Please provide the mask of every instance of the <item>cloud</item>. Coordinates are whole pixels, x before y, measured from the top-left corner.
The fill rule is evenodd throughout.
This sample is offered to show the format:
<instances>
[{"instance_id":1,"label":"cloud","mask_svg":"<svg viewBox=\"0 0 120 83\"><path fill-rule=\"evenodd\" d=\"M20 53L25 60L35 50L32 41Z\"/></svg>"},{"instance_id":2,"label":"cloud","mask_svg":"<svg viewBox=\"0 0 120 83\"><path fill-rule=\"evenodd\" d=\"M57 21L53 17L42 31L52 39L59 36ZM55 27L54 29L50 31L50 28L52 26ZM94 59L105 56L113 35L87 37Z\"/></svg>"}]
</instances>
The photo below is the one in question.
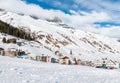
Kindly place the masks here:
<instances>
[{"instance_id":1,"label":"cloud","mask_svg":"<svg viewBox=\"0 0 120 83\"><path fill-rule=\"evenodd\" d=\"M67 19L71 21L66 21L66 23L72 26L74 26L78 28L81 28L82 29L87 27L91 25L92 26L94 22L99 22L106 21L110 19L108 15L107 14L103 12L99 12L93 11L91 13L81 12L79 12L83 15L81 15L78 13L74 11L73 13L72 11L72 15L65 15L67 16L63 18L66 18L62 20L65 20Z\"/></svg>"},{"instance_id":2,"label":"cloud","mask_svg":"<svg viewBox=\"0 0 120 83\"><path fill-rule=\"evenodd\" d=\"M118 0L74 0L74 4L78 5L78 6L83 8L88 11L94 11L92 10L99 12L106 12L108 14L110 14L108 15L112 18L111 19L110 21L120 23L120 18L119 20L120 16L120 1Z\"/></svg>"},{"instance_id":3,"label":"cloud","mask_svg":"<svg viewBox=\"0 0 120 83\"><path fill-rule=\"evenodd\" d=\"M0 8L5 9L5 10L17 13L20 13L28 15L33 15L38 17L42 19L50 18L51 19L55 17L56 16L58 16L61 20L62 18L63 22L69 25L78 29L81 29L87 31L98 33L105 35L107 35L111 37L118 37L118 35L120 35L118 31L120 31L119 27L116 27L112 26L112 27L108 29L109 28L102 28L96 29L96 26L94 26L95 21L96 22L103 22L108 21L112 19L107 12L103 11L92 10L92 11L88 13L89 12L81 11L77 11L77 12L73 10L69 10L70 12L70 14L66 14L65 12L59 10L49 9L50 10L46 9L45 9L35 4L29 4L24 0L20 1L22 0L0 0ZM83 5L84 7L86 3L86 7L90 2L85 2ZM84 2L85 0L78 0L79 1L80 1L79 4ZM56 4L61 5L61 3L56 2ZM78 8L78 5L73 5L77 8ZM91 6L90 9L95 8ZM96 5L95 7L98 8L100 8ZM76 2L78 1L76 0Z\"/></svg>"},{"instance_id":4,"label":"cloud","mask_svg":"<svg viewBox=\"0 0 120 83\"><path fill-rule=\"evenodd\" d=\"M74 27L74 25L78 25L79 23L79 27L81 25L95 23L93 22L100 21L104 21L109 19L109 18L106 13L102 12L96 12L94 11L91 13L82 12L83 15L78 15L80 14L74 11L77 15L73 14L67 14L59 10L52 10L52 9L50 10L44 9L41 7L37 5L33 4L28 4L24 1L18 0L11 0L13 1L9 0L4 1L6 0L0 0L0 8L2 8L8 11L10 11L18 13L23 13L27 15L33 15L37 16L41 18L52 18L56 16L60 17L65 23L72 24Z\"/></svg>"},{"instance_id":5,"label":"cloud","mask_svg":"<svg viewBox=\"0 0 120 83\"><path fill-rule=\"evenodd\" d=\"M120 40L120 32L119 34L120 30L120 26L112 26L109 28L99 28L98 32L99 30L99 34L106 35L110 37L119 38Z\"/></svg>"}]
</instances>

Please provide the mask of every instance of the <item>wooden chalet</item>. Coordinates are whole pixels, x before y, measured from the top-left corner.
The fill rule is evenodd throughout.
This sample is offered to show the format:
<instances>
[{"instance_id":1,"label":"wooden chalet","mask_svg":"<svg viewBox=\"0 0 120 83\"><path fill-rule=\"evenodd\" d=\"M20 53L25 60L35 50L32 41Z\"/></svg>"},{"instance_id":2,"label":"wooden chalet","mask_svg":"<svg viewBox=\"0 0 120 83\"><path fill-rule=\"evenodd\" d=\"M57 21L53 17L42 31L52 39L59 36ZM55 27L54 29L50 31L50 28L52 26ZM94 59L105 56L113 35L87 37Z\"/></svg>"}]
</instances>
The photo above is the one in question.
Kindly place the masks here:
<instances>
[{"instance_id":1,"label":"wooden chalet","mask_svg":"<svg viewBox=\"0 0 120 83\"><path fill-rule=\"evenodd\" d=\"M53 58L51 58L51 63L58 63L57 59Z\"/></svg>"},{"instance_id":2,"label":"wooden chalet","mask_svg":"<svg viewBox=\"0 0 120 83\"><path fill-rule=\"evenodd\" d=\"M41 61L46 62L51 62L51 57L49 56L42 56L41 59Z\"/></svg>"},{"instance_id":3,"label":"wooden chalet","mask_svg":"<svg viewBox=\"0 0 120 83\"><path fill-rule=\"evenodd\" d=\"M110 69L119 68L119 63L116 61L110 60L106 63L106 67Z\"/></svg>"},{"instance_id":4,"label":"wooden chalet","mask_svg":"<svg viewBox=\"0 0 120 83\"><path fill-rule=\"evenodd\" d=\"M79 59L77 60L76 61L76 65L81 65L81 60Z\"/></svg>"},{"instance_id":5,"label":"wooden chalet","mask_svg":"<svg viewBox=\"0 0 120 83\"><path fill-rule=\"evenodd\" d=\"M5 56L11 56L12 57L19 56L19 50L18 50L14 48L9 48L8 50L4 50L2 55Z\"/></svg>"},{"instance_id":6,"label":"wooden chalet","mask_svg":"<svg viewBox=\"0 0 120 83\"><path fill-rule=\"evenodd\" d=\"M69 64L70 59L69 58L68 56L63 56L65 57L59 58L58 63L61 64Z\"/></svg>"},{"instance_id":7,"label":"wooden chalet","mask_svg":"<svg viewBox=\"0 0 120 83\"><path fill-rule=\"evenodd\" d=\"M94 61L94 67L102 66L103 62L99 60L98 59L95 63Z\"/></svg>"}]
</instances>

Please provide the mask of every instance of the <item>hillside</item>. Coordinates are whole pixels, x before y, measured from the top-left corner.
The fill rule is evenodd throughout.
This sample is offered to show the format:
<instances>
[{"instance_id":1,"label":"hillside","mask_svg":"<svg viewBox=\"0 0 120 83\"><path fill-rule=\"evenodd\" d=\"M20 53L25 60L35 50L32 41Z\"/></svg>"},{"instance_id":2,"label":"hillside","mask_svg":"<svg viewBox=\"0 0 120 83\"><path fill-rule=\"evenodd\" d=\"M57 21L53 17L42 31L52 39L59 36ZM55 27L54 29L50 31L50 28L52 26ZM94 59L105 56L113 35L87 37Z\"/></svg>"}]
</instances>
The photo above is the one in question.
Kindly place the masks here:
<instances>
[{"instance_id":1,"label":"hillside","mask_svg":"<svg viewBox=\"0 0 120 83\"><path fill-rule=\"evenodd\" d=\"M25 49L29 51L31 54L32 55L37 55L41 56L42 54L56 57L61 56L70 56L70 51L72 51L72 57L76 57L85 60L95 60L101 58L108 58L118 60L120 59L120 43L116 40L112 38L105 37L100 35L82 31L81 30L77 30L70 28L63 28L65 24L61 22L62 23L57 23L39 19L34 19L33 17L19 14L11 13L13 12L8 12L1 10L0 11L0 21L8 24L14 28L15 28L14 31L16 28L25 32L20 34L28 34L28 36L24 37L17 37L19 38L23 38L24 39L30 36L31 37L35 40L33 41L25 41L26 44L25 45L20 47L21 49ZM55 55L55 52L60 52L58 53L62 55ZM1 40L2 41L3 36L0 37L2 37ZM10 34L8 35L12 35L14 34ZM21 35L17 35L16 37ZM1 45L2 47L2 42ZM1 28L1 24L0 26ZM6 37L7 39L7 36Z\"/></svg>"}]
</instances>

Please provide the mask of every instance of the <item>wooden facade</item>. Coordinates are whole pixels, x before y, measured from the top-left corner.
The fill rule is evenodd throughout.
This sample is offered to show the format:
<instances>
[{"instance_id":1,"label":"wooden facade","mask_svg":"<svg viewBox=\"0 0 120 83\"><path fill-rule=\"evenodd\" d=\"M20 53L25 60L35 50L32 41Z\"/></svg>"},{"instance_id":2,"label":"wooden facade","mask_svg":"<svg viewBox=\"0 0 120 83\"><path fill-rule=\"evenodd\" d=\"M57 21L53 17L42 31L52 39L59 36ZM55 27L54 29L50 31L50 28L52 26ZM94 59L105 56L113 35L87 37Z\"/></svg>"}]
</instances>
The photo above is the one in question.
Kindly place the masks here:
<instances>
[{"instance_id":1,"label":"wooden facade","mask_svg":"<svg viewBox=\"0 0 120 83\"><path fill-rule=\"evenodd\" d=\"M119 68L119 63L115 61L110 60L106 63L106 67L111 68Z\"/></svg>"},{"instance_id":2,"label":"wooden facade","mask_svg":"<svg viewBox=\"0 0 120 83\"><path fill-rule=\"evenodd\" d=\"M2 56L8 56L12 57L19 56L19 50L18 50L14 48L9 48L6 52L6 50L3 51Z\"/></svg>"},{"instance_id":3,"label":"wooden facade","mask_svg":"<svg viewBox=\"0 0 120 83\"><path fill-rule=\"evenodd\" d=\"M47 62L51 62L51 57L49 56L28 56L30 57L26 57L26 59L29 59L37 61Z\"/></svg>"},{"instance_id":4,"label":"wooden facade","mask_svg":"<svg viewBox=\"0 0 120 83\"><path fill-rule=\"evenodd\" d=\"M59 58L58 63L61 64L69 64L69 57L65 56L63 58Z\"/></svg>"}]
</instances>

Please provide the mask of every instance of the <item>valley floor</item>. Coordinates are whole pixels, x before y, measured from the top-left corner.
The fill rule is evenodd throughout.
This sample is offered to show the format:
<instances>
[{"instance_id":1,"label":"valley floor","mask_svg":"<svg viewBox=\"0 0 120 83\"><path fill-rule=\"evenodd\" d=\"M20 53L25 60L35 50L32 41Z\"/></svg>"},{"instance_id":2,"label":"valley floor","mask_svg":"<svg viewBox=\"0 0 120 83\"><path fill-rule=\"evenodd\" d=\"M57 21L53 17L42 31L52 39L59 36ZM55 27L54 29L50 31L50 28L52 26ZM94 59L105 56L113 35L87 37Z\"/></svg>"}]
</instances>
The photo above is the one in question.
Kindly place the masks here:
<instances>
[{"instance_id":1,"label":"valley floor","mask_svg":"<svg viewBox=\"0 0 120 83\"><path fill-rule=\"evenodd\" d=\"M75 65L64 65L48 63L45 63L34 61L23 59L14 58L4 57L0 56L0 83L120 83L120 69L116 70L99 69L95 68Z\"/></svg>"}]
</instances>

